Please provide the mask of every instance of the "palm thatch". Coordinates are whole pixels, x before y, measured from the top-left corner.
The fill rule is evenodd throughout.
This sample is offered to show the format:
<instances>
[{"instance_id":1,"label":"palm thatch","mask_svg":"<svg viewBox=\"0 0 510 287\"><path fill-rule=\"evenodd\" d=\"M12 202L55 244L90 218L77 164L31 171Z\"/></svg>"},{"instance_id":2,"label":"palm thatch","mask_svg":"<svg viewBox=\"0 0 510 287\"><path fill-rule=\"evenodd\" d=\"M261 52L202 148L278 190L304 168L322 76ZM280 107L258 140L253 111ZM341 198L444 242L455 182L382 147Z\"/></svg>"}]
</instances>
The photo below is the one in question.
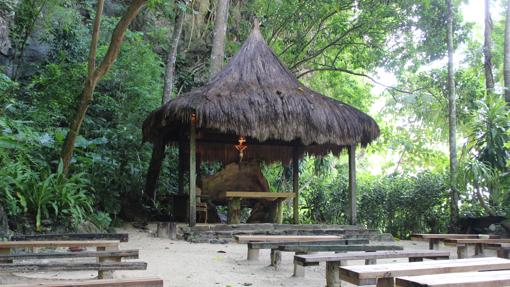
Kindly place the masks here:
<instances>
[{"instance_id":1,"label":"palm thatch","mask_svg":"<svg viewBox=\"0 0 510 287\"><path fill-rule=\"evenodd\" d=\"M331 152L338 154L344 147L359 144L365 146L379 136L379 127L371 117L351 106L320 94L304 86L279 60L265 42L256 24L251 34L239 51L224 68L204 86L178 97L151 113L143 125L143 141L162 141L166 143L183 139L188 131L192 113L196 114L198 135L198 149L203 160L217 160L229 162L238 160L238 153L232 146L240 135L246 137L248 142L247 156L268 161L281 161L288 162L292 157L292 148L299 146L302 152L320 156Z\"/></svg>"}]
</instances>

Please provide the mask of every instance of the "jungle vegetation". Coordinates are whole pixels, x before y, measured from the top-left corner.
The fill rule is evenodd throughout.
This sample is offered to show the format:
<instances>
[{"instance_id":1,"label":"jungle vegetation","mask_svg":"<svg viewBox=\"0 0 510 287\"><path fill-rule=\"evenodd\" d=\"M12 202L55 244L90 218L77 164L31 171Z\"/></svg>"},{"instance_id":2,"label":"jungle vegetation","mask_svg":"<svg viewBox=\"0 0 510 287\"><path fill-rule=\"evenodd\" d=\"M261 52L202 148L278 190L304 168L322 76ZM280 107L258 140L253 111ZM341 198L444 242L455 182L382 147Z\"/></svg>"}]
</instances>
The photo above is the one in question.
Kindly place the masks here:
<instances>
[{"instance_id":1,"label":"jungle vegetation","mask_svg":"<svg viewBox=\"0 0 510 287\"><path fill-rule=\"evenodd\" d=\"M413 232L441 232L458 229L458 218L468 216L510 216L509 170L510 124L508 110L510 103L510 3L505 0L485 0L484 22L469 22L464 15L470 1L450 0L387 1L371 0L293 0L283 1L261 0L78 0L5 0L0 3L0 219L5 213L10 230L21 232L77 229L86 221L103 230L122 221L143 220L168 220L172 218L171 195L177 193L177 150L168 148L154 202L144 199L145 179L153 147L141 144L141 123L151 111L170 99L205 83L238 49L249 33L255 17L261 22L261 31L270 47L298 78L313 89L354 106L374 117L381 128L381 138L358 154L359 223L404 238ZM327 156L323 158L307 158L300 164L301 216L303 223L346 223L347 157ZM280 164L264 165L264 172L273 191L290 190L291 169ZM203 175L219 170L216 163L201 165ZM292 212L288 209L284 221L290 222Z\"/></svg>"}]
</instances>

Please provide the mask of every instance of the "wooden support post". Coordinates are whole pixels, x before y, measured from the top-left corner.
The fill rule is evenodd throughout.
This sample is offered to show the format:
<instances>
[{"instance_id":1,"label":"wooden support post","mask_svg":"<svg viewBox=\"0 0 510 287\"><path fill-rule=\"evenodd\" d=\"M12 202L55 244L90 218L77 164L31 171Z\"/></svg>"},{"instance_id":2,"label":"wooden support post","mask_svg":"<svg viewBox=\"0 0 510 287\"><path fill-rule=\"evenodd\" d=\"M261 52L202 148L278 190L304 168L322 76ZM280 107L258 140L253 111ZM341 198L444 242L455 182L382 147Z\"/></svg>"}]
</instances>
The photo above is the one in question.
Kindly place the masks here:
<instances>
[{"instance_id":1,"label":"wooden support post","mask_svg":"<svg viewBox=\"0 0 510 287\"><path fill-rule=\"evenodd\" d=\"M429 249L432 250L439 250L439 248L440 240L438 239L429 239Z\"/></svg>"},{"instance_id":2,"label":"wooden support post","mask_svg":"<svg viewBox=\"0 0 510 287\"><path fill-rule=\"evenodd\" d=\"M241 203L241 199L238 197L234 197L229 200L228 205L228 214L227 223L230 224L239 224L240 222Z\"/></svg>"},{"instance_id":3,"label":"wooden support post","mask_svg":"<svg viewBox=\"0 0 510 287\"><path fill-rule=\"evenodd\" d=\"M393 287L395 286L394 282L395 283L394 277L388 277L386 278L378 278L377 281L377 287Z\"/></svg>"},{"instance_id":4,"label":"wooden support post","mask_svg":"<svg viewBox=\"0 0 510 287\"><path fill-rule=\"evenodd\" d=\"M252 248L248 245L247 260L250 261L258 261L260 252L260 249L256 249Z\"/></svg>"},{"instance_id":5,"label":"wooden support post","mask_svg":"<svg viewBox=\"0 0 510 287\"><path fill-rule=\"evenodd\" d=\"M497 252L497 256L501 258L503 258L510 259L510 247L500 247Z\"/></svg>"},{"instance_id":6,"label":"wooden support post","mask_svg":"<svg viewBox=\"0 0 510 287\"><path fill-rule=\"evenodd\" d=\"M326 282L327 282L326 286L329 287L340 287L341 285L339 266L345 265L346 262L338 261L329 261L327 262L326 263Z\"/></svg>"},{"instance_id":7,"label":"wooden support post","mask_svg":"<svg viewBox=\"0 0 510 287\"><path fill-rule=\"evenodd\" d=\"M185 158L185 139L180 137L179 142L179 147L178 172L178 194L184 194L184 180Z\"/></svg>"},{"instance_id":8,"label":"wooden support post","mask_svg":"<svg viewBox=\"0 0 510 287\"><path fill-rule=\"evenodd\" d=\"M281 263L281 251L280 251L276 249L271 249L270 258L271 261L270 266L272 266L276 269L274 270L278 270L279 266Z\"/></svg>"},{"instance_id":9,"label":"wooden support post","mask_svg":"<svg viewBox=\"0 0 510 287\"><path fill-rule=\"evenodd\" d=\"M472 257L475 253L475 248L473 244L457 244L457 255L458 259L463 259Z\"/></svg>"},{"instance_id":10,"label":"wooden support post","mask_svg":"<svg viewBox=\"0 0 510 287\"><path fill-rule=\"evenodd\" d=\"M349 184L348 205L348 209L349 223L353 225L357 224L357 219L356 212L357 214L356 199L356 171L355 154L356 146L352 145L348 147L349 159Z\"/></svg>"},{"instance_id":11,"label":"wooden support post","mask_svg":"<svg viewBox=\"0 0 510 287\"><path fill-rule=\"evenodd\" d=\"M423 258L421 257L409 257L408 260L410 262L422 262L423 260Z\"/></svg>"},{"instance_id":12,"label":"wooden support post","mask_svg":"<svg viewBox=\"0 0 510 287\"><path fill-rule=\"evenodd\" d=\"M305 266L301 264L294 262L294 271L293 276L296 277L305 277Z\"/></svg>"},{"instance_id":13,"label":"wooden support post","mask_svg":"<svg viewBox=\"0 0 510 287\"><path fill-rule=\"evenodd\" d=\"M377 259L365 259L365 265L375 265L377 263Z\"/></svg>"},{"instance_id":14,"label":"wooden support post","mask_svg":"<svg viewBox=\"0 0 510 287\"><path fill-rule=\"evenodd\" d=\"M195 125L196 119L194 114L191 119L190 130L190 150L189 155L190 163L189 170L190 174L189 179L189 226L192 227L196 225L196 129Z\"/></svg>"},{"instance_id":15,"label":"wooden support post","mask_svg":"<svg viewBox=\"0 0 510 287\"><path fill-rule=\"evenodd\" d=\"M299 152L298 147L294 147L293 150L293 158L292 162L293 176L293 192L295 196L293 200L293 220L294 224L299 224Z\"/></svg>"},{"instance_id":16,"label":"wooden support post","mask_svg":"<svg viewBox=\"0 0 510 287\"><path fill-rule=\"evenodd\" d=\"M283 200L278 200L277 202L277 206L275 218L274 223L281 224L282 224L283 220Z\"/></svg>"},{"instance_id":17,"label":"wooden support post","mask_svg":"<svg viewBox=\"0 0 510 287\"><path fill-rule=\"evenodd\" d=\"M10 248L0 248L0 255L10 255L11 251L10 253ZM13 263L13 260L8 259L6 260L0 260L0 264Z\"/></svg>"},{"instance_id":18,"label":"wooden support post","mask_svg":"<svg viewBox=\"0 0 510 287\"><path fill-rule=\"evenodd\" d=\"M98 260L99 263L112 262L121 262L121 257L115 256L117 257L99 257ZM113 271L98 271L98 279L112 279L113 277ZM96 250L99 251L118 251L119 249L117 244L116 246L104 247L97 247Z\"/></svg>"}]
</instances>

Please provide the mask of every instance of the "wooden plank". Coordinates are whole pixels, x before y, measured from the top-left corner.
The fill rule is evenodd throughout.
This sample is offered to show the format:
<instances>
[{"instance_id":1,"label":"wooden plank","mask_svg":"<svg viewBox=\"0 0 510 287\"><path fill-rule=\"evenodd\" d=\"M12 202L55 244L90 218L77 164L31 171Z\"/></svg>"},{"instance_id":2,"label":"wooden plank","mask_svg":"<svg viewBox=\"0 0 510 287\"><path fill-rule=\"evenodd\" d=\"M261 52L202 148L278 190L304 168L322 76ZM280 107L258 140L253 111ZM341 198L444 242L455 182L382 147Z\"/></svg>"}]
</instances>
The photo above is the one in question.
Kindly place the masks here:
<instances>
[{"instance_id":1,"label":"wooden plank","mask_svg":"<svg viewBox=\"0 0 510 287\"><path fill-rule=\"evenodd\" d=\"M367 244L370 242L366 239L338 239L340 240L322 241L285 241L263 242L248 242L248 248L253 249L268 249L277 248L280 246L285 246L308 245L338 245Z\"/></svg>"},{"instance_id":2,"label":"wooden plank","mask_svg":"<svg viewBox=\"0 0 510 287\"><path fill-rule=\"evenodd\" d=\"M42 241L65 240L118 240L121 242L128 242L128 233L62 233L60 234L46 234L24 235L17 235L10 238L11 241Z\"/></svg>"},{"instance_id":3,"label":"wooden plank","mask_svg":"<svg viewBox=\"0 0 510 287\"><path fill-rule=\"evenodd\" d=\"M325 235L319 236L297 235L235 235L234 237L238 243L245 243L259 241L257 242L286 241L327 241L343 239L343 236Z\"/></svg>"},{"instance_id":4,"label":"wooden plank","mask_svg":"<svg viewBox=\"0 0 510 287\"><path fill-rule=\"evenodd\" d=\"M315 265L321 262L351 260L381 259L394 258L410 258L414 257L421 258L434 258L432 259L442 258L447 259L450 255L450 251L441 251L431 250L433 251L425 250L393 250L391 251L360 252L339 253L333 254L315 254L295 255L293 260L297 263L303 265Z\"/></svg>"},{"instance_id":5,"label":"wooden plank","mask_svg":"<svg viewBox=\"0 0 510 287\"><path fill-rule=\"evenodd\" d=\"M96 240L92 241L86 240L76 240L70 241L64 240L62 241L12 241L0 242L0 248L37 248L60 247L105 247L118 246L120 242L116 240Z\"/></svg>"},{"instance_id":6,"label":"wooden plank","mask_svg":"<svg viewBox=\"0 0 510 287\"><path fill-rule=\"evenodd\" d=\"M480 234L412 234L411 237L412 240L419 240L438 239L479 239ZM498 235L488 235L490 239L496 239L501 237Z\"/></svg>"},{"instance_id":7,"label":"wooden plank","mask_svg":"<svg viewBox=\"0 0 510 287\"><path fill-rule=\"evenodd\" d=\"M356 285L374 285L377 278L390 278L404 276L413 276L435 274L450 272L468 272L484 270L501 270L510 268L510 260L494 257L486 257L484 258L476 258L449 260L429 261L420 262L398 263L357 266L348 266L340 268L340 275L341 279Z\"/></svg>"},{"instance_id":8,"label":"wooden plank","mask_svg":"<svg viewBox=\"0 0 510 287\"><path fill-rule=\"evenodd\" d=\"M403 246L385 245L296 245L294 246L279 246L278 250L286 252L299 252L303 253L314 252L329 252L327 251L335 252L362 251L394 250L403 250Z\"/></svg>"},{"instance_id":9,"label":"wooden plank","mask_svg":"<svg viewBox=\"0 0 510 287\"><path fill-rule=\"evenodd\" d=\"M396 286L405 287L420 287L424 286L435 287L476 287L480 286L489 287L495 287L510 286L510 270L505 270L503 271L473 272L451 273L405 277L400 277L396 278Z\"/></svg>"},{"instance_id":10,"label":"wooden plank","mask_svg":"<svg viewBox=\"0 0 510 287\"><path fill-rule=\"evenodd\" d=\"M69 252L52 252L30 253L25 253L4 255L0 255L0 262L3 260L15 260L38 259L61 258L69 258L102 257L118 257L128 259L138 259L139 255L139 250L123 250L121 251L91 251Z\"/></svg>"},{"instance_id":11,"label":"wooden plank","mask_svg":"<svg viewBox=\"0 0 510 287\"><path fill-rule=\"evenodd\" d=\"M126 270L147 270L147 262L105 262L101 263L93 262L95 263L75 262L52 262L50 263L22 263L0 264L0 272L28 272L51 271L83 271L92 270L103 271Z\"/></svg>"},{"instance_id":12,"label":"wooden plank","mask_svg":"<svg viewBox=\"0 0 510 287\"><path fill-rule=\"evenodd\" d=\"M445 244L451 245L464 244L488 244L495 245L506 244L510 244L510 239L445 239Z\"/></svg>"},{"instance_id":13,"label":"wooden plank","mask_svg":"<svg viewBox=\"0 0 510 287\"><path fill-rule=\"evenodd\" d=\"M294 197L295 195L294 193L286 192L260 192L240 191L225 191L220 193L220 197L227 198L256 198L277 199L285 199Z\"/></svg>"},{"instance_id":14,"label":"wooden plank","mask_svg":"<svg viewBox=\"0 0 510 287\"><path fill-rule=\"evenodd\" d=\"M110 279L96 280L74 281L62 283L40 283L22 284L6 285L2 285L2 287L68 287L72 286L81 287L106 287L110 286L115 287L163 287L163 280L159 278L134 278L132 279Z\"/></svg>"}]
</instances>

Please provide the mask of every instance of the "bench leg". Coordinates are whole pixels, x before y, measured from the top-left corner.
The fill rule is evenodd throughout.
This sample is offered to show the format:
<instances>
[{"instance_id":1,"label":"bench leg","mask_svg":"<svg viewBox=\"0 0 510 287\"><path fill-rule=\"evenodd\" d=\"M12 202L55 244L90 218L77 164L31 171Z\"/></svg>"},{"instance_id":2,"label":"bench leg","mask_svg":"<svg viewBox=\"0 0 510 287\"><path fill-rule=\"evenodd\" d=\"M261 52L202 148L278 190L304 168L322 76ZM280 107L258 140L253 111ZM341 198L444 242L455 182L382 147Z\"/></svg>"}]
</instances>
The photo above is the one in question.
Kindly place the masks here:
<instances>
[{"instance_id":1,"label":"bench leg","mask_svg":"<svg viewBox=\"0 0 510 287\"><path fill-rule=\"evenodd\" d=\"M247 258L248 261L255 261L259 260L260 249L255 249L248 247Z\"/></svg>"},{"instance_id":2,"label":"bench leg","mask_svg":"<svg viewBox=\"0 0 510 287\"><path fill-rule=\"evenodd\" d=\"M474 246L470 244L460 244L458 245L457 246L457 255L458 259L463 259L471 257L474 253Z\"/></svg>"},{"instance_id":3,"label":"bench leg","mask_svg":"<svg viewBox=\"0 0 510 287\"><path fill-rule=\"evenodd\" d=\"M10 248L0 248L0 255L10 255ZM11 263L13 263L13 260L0 260L0 263L6 264Z\"/></svg>"},{"instance_id":4,"label":"bench leg","mask_svg":"<svg viewBox=\"0 0 510 287\"><path fill-rule=\"evenodd\" d=\"M228 205L228 224L239 224L240 222L241 201L242 200L238 197L234 197L229 200Z\"/></svg>"},{"instance_id":5,"label":"bench leg","mask_svg":"<svg viewBox=\"0 0 510 287\"><path fill-rule=\"evenodd\" d=\"M475 256L480 257L484 257L484 245L482 244L475 244Z\"/></svg>"},{"instance_id":6,"label":"bench leg","mask_svg":"<svg viewBox=\"0 0 510 287\"><path fill-rule=\"evenodd\" d=\"M294 271L293 276L296 277L305 277L305 266L301 264L294 262Z\"/></svg>"},{"instance_id":7,"label":"bench leg","mask_svg":"<svg viewBox=\"0 0 510 287\"><path fill-rule=\"evenodd\" d=\"M439 246L440 242L438 239L429 239L429 249L432 250L439 250Z\"/></svg>"},{"instance_id":8,"label":"bench leg","mask_svg":"<svg viewBox=\"0 0 510 287\"><path fill-rule=\"evenodd\" d=\"M422 262L423 260L423 258L421 257L409 257L408 260L410 262Z\"/></svg>"},{"instance_id":9,"label":"bench leg","mask_svg":"<svg viewBox=\"0 0 510 287\"><path fill-rule=\"evenodd\" d=\"M510 259L510 248L500 247L497 252L497 256L501 258L503 258Z\"/></svg>"},{"instance_id":10,"label":"bench leg","mask_svg":"<svg viewBox=\"0 0 510 287\"><path fill-rule=\"evenodd\" d=\"M365 265L375 265L377 261L377 259L366 259L365 261Z\"/></svg>"},{"instance_id":11,"label":"bench leg","mask_svg":"<svg viewBox=\"0 0 510 287\"><path fill-rule=\"evenodd\" d=\"M112 279L113 277L113 271L100 271L102 270L98 271L98 279ZM120 257L99 257L98 259L99 263L110 262L118 262L122 261ZM101 247L97 247L96 250L99 251L117 251L119 250L118 246L116 247L107 247L109 248Z\"/></svg>"},{"instance_id":12,"label":"bench leg","mask_svg":"<svg viewBox=\"0 0 510 287\"><path fill-rule=\"evenodd\" d=\"M271 262L270 266L272 266L276 269L274 270L278 270L279 266L281 263L281 251L275 249L271 249L271 253L270 258L271 256Z\"/></svg>"},{"instance_id":13,"label":"bench leg","mask_svg":"<svg viewBox=\"0 0 510 287\"><path fill-rule=\"evenodd\" d=\"M332 262L334 261L329 261L327 262L326 263L326 287L340 287L341 285L340 275L339 268L340 266L345 265L346 261L340 261Z\"/></svg>"},{"instance_id":14,"label":"bench leg","mask_svg":"<svg viewBox=\"0 0 510 287\"><path fill-rule=\"evenodd\" d=\"M393 287L395 286L394 282L394 278L392 277L388 277L390 278L378 278L377 281L377 287Z\"/></svg>"}]
</instances>

